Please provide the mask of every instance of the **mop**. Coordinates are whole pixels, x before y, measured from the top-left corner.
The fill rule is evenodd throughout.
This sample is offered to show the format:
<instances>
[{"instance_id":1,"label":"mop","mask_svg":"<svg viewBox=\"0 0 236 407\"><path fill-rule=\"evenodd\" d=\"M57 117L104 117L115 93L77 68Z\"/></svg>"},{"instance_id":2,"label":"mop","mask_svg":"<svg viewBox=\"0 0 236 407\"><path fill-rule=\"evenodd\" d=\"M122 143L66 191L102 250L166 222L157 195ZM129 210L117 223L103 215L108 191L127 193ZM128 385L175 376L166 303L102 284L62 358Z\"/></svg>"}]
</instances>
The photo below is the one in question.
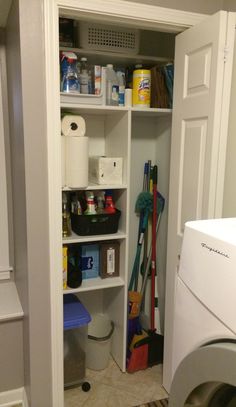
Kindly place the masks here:
<instances>
[{"instance_id":1,"label":"mop","mask_svg":"<svg viewBox=\"0 0 236 407\"><path fill-rule=\"evenodd\" d=\"M161 362L163 358L163 337L155 333L154 321L155 301L155 286L156 263L156 240L162 213L164 209L165 200L159 192L157 192L157 167L154 165L153 188L153 208L154 208L152 216L153 220L152 225L152 243L150 247L143 279L140 295L141 301L144 297L147 279L149 274L150 265L152 259L152 285L154 285L152 288L151 323L151 329L145 334L141 329L140 323L138 318L139 327L140 331L134 336L130 346L131 355L128 361L127 370L130 373L139 370L147 368L148 366L152 366Z\"/></svg>"},{"instance_id":2,"label":"mop","mask_svg":"<svg viewBox=\"0 0 236 407\"><path fill-rule=\"evenodd\" d=\"M153 166L153 202L152 225L152 238L151 257L149 251L149 258L151 258L151 311L150 326L151 328L148 332L148 336L142 339L135 344L134 347L135 350L139 348L142 349L146 356L147 354L147 366L150 367L159 363L163 362L163 349L164 343L163 336L156 333L155 326L155 287L156 265L156 242L157 230L159 226L160 220L160 214L159 217L159 222L157 222L157 198L158 194L157 189L157 166ZM145 269L145 278L146 280L149 269ZM147 262L150 263L150 260Z\"/></svg>"},{"instance_id":3,"label":"mop","mask_svg":"<svg viewBox=\"0 0 236 407\"><path fill-rule=\"evenodd\" d=\"M147 163L145 163L144 169L143 190L138 196L135 206L135 211L140 214L139 221L139 225L137 247L130 280L128 291L129 302L128 335L128 341L127 356L129 357L131 349L130 348L131 343L135 337L139 339L143 338L141 325L138 317L140 308L141 298L140 294L138 291L138 281L140 265L140 260L142 248L144 243L144 239L145 231L147 230L149 214L152 210L152 195L148 190L147 192L148 174L149 168Z\"/></svg>"},{"instance_id":4,"label":"mop","mask_svg":"<svg viewBox=\"0 0 236 407\"><path fill-rule=\"evenodd\" d=\"M146 230L148 223L148 217L152 210L153 203L153 198L151 194L147 191L148 192L143 192L139 194L136 202L135 211L143 215L140 216L141 222L135 258L132 270L131 277L128 290L129 290L129 297L130 305L129 316L133 318L136 316L138 316L140 300L140 293L137 291L138 287L138 281L140 262L141 253L142 247L144 240L144 234Z\"/></svg>"}]
</instances>

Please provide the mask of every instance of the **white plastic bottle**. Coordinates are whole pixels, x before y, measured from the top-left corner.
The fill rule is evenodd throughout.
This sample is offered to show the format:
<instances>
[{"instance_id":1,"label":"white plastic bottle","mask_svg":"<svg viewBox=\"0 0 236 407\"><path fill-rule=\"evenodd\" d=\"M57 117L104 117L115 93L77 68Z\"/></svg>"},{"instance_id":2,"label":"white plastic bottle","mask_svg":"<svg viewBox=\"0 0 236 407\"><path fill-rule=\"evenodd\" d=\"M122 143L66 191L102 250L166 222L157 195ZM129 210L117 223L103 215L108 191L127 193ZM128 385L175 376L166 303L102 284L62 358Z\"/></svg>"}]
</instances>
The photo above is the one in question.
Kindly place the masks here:
<instances>
[{"instance_id":1,"label":"white plastic bottle","mask_svg":"<svg viewBox=\"0 0 236 407\"><path fill-rule=\"evenodd\" d=\"M119 87L119 103L118 101L119 106L124 106L125 104L125 73L121 71L118 71L117 74L118 81Z\"/></svg>"},{"instance_id":2,"label":"white plastic bottle","mask_svg":"<svg viewBox=\"0 0 236 407\"><path fill-rule=\"evenodd\" d=\"M106 104L112 106L118 106L119 102L119 85L117 76L114 70L113 69L113 65L111 64L107 64L106 79Z\"/></svg>"},{"instance_id":3,"label":"white plastic bottle","mask_svg":"<svg viewBox=\"0 0 236 407\"><path fill-rule=\"evenodd\" d=\"M80 93L83 94L88 94L89 92L88 86L89 78L88 70L87 59L86 57L82 57L81 59L81 63L80 68L81 69L79 79L80 77Z\"/></svg>"}]
</instances>

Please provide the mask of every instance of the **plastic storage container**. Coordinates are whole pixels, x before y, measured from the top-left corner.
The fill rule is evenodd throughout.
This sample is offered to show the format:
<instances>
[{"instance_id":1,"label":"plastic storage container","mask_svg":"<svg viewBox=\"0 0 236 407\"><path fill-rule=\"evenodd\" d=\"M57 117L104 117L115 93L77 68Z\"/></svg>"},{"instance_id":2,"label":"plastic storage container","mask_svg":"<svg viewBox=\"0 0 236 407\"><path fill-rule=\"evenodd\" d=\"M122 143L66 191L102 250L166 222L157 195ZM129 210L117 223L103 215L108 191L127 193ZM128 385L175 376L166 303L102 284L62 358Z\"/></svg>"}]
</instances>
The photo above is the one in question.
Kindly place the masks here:
<instances>
[{"instance_id":1,"label":"plastic storage container","mask_svg":"<svg viewBox=\"0 0 236 407\"><path fill-rule=\"evenodd\" d=\"M108 366L110 354L111 346L112 335L114 330L114 324L109 318L106 314L99 313L92 316L92 321L89 326L88 335L87 358L86 359L86 367L90 369L97 370L103 370Z\"/></svg>"},{"instance_id":2,"label":"plastic storage container","mask_svg":"<svg viewBox=\"0 0 236 407\"><path fill-rule=\"evenodd\" d=\"M149 108L150 106L151 90L151 70L140 69L139 70L135 70L133 73L133 88L132 101L133 107L145 108Z\"/></svg>"},{"instance_id":3,"label":"plastic storage container","mask_svg":"<svg viewBox=\"0 0 236 407\"><path fill-rule=\"evenodd\" d=\"M68 294L64 296L64 388L77 385L81 385L84 391L88 391L90 388L90 384L85 381L86 351L88 339L88 324L91 320L90 315L83 305L74 294Z\"/></svg>"},{"instance_id":4,"label":"plastic storage container","mask_svg":"<svg viewBox=\"0 0 236 407\"><path fill-rule=\"evenodd\" d=\"M88 215L79 215L71 213L71 223L73 232L79 235L85 236L89 235L110 234L116 233L118 229L119 220L121 213L117 208L115 214L103 213L105 214Z\"/></svg>"},{"instance_id":5,"label":"plastic storage container","mask_svg":"<svg viewBox=\"0 0 236 407\"><path fill-rule=\"evenodd\" d=\"M109 25L99 24L91 22L86 22L80 21L79 28L79 44L81 48L114 52L122 53L127 54L137 54L139 51L140 31L136 29L132 29L124 27L117 27L113 25Z\"/></svg>"}]
</instances>

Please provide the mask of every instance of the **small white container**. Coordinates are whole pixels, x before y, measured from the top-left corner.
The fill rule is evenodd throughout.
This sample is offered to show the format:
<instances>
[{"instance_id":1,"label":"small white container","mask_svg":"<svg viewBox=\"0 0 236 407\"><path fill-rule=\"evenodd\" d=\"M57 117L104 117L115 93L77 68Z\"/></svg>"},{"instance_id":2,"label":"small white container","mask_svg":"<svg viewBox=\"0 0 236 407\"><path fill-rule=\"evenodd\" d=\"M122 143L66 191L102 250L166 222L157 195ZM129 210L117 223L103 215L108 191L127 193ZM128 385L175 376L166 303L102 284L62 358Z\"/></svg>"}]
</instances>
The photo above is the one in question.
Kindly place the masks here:
<instances>
[{"instance_id":1,"label":"small white container","mask_svg":"<svg viewBox=\"0 0 236 407\"><path fill-rule=\"evenodd\" d=\"M90 156L89 159L89 182L104 185L113 184L118 185L122 184L123 163L123 159L120 157L112 157L94 156Z\"/></svg>"},{"instance_id":2,"label":"small white container","mask_svg":"<svg viewBox=\"0 0 236 407\"><path fill-rule=\"evenodd\" d=\"M114 323L109 319L107 315L98 313L92 316L92 320L89 325L88 334L87 350L86 359L86 367L93 370L103 370L108 366L110 354L111 346L112 335L114 330Z\"/></svg>"}]
</instances>

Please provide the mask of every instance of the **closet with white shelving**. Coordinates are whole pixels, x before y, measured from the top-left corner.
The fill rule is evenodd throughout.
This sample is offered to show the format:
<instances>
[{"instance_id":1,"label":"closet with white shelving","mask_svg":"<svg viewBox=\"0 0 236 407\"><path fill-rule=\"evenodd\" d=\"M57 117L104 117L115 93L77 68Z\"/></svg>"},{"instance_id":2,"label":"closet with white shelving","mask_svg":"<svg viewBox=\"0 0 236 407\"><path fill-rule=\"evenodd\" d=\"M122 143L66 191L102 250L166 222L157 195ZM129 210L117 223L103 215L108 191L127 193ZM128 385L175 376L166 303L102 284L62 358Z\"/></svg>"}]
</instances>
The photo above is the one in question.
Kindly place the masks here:
<instances>
[{"instance_id":1,"label":"closet with white shelving","mask_svg":"<svg viewBox=\"0 0 236 407\"><path fill-rule=\"evenodd\" d=\"M64 5L58 8L58 17L73 18L79 26L79 22L110 24L120 28L138 28L140 36L139 52L135 55L105 51L92 50L77 43L68 49L88 58L91 63L105 64L110 63L127 65L139 63L151 66L164 64L174 60L175 68L175 81L173 114L170 109L119 107L107 106L103 104L83 103L80 99L70 95L60 95L59 74L54 82L57 86L57 95L54 88L53 94L60 99L60 112L66 113L71 112L83 116L88 124L86 134L89 139L89 155L104 155L119 156L123 158L123 179L121 185L106 185L113 190L115 205L121 212L118 232L113 235L79 236L73 235L60 241L62 245L68 244L117 240L120 244L120 259L119 276L103 280L99 278L83 281L81 286L76 289L65 289L63 295L72 292L76 293L91 314L96 311L106 312L115 325L111 354L124 372L126 367L127 311L127 295L129 278L135 254L138 226L138 218L134 210L137 197L142 188L144 162L149 160L158 165L158 189L166 200L166 204L159 232L157 266L162 279L160 286L160 308L164 309L164 292L166 272L170 304L174 300L173 293L174 271L178 262L179 250L178 235L182 236L182 226L186 220L204 217L213 217L220 213L220 189L222 185L225 156L223 146L227 137L221 135L222 128L215 123L219 117L221 121L220 106L227 98L225 113L227 117L229 100L229 82L221 82L225 73L222 69L223 62L216 57L221 53L220 41L208 40L205 31L208 22L203 26L196 24L204 20L204 16L190 15L184 23L176 23L156 24L134 15L122 18L120 13L118 17L111 10L106 13L112 18L107 18L95 9L87 13L86 6L77 8L73 3L72 7ZM187 108L194 104L195 97L216 89L216 84L226 88L223 99L219 100L220 90L210 95L208 104L199 101L191 115ZM226 24L226 18L223 12L209 18L212 24ZM53 48L54 63L57 58L57 73L58 67L59 42L57 38L57 46ZM86 190L102 190L106 187L89 184ZM54 116L58 118L56 127L60 135L60 113L54 110ZM208 176L213 172L218 174L216 184ZM171 336L171 328L167 317L165 329ZM199 108L212 107L216 108L198 113ZM227 66L226 71L230 80L231 67ZM192 25L190 29L178 35L176 43L176 35ZM60 153L60 136L56 150ZM208 116L208 129L203 123ZM219 156L223 167L218 169ZM207 203L215 201L214 209ZM213 128L217 129L212 139L211 134ZM171 311L167 306L166 315ZM70 193L65 187L63 192ZM197 207L191 204L196 201ZM227 126L223 129L227 134ZM218 40L217 34L214 38Z\"/></svg>"},{"instance_id":2,"label":"closet with white shelving","mask_svg":"<svg viewBox=\"0 0 236 407\"><path fill-rule=\"evenodd\" d=\"M123 161L122 184L101 185L89 183L84 191L112 190L115 206L121 213L118 230L116 234L104 234L91 236L79 236L72 232L71 236L63 238L63 245L71 245L77 243L100 243L115 240L119 242L119 276L104 279L100 277L83 280L81 286L75 289L66 288L62 294L76 293L91 314L98 311L106 313L115 324L115 328L112 341L112 355L122 370L126 369L127 306L127 299L128 283L134 257L138 230L138 217L135 211L135 202L142 189L144 161L150 160L159 167L159 185L166 198L168 193L171 108L144 108L105 106L105 100L97 102L97 96L91 95L79 95L61 92L61 110L62 114L71 113L84 117L86 125L86 133L89 145L89 156L121 157ZM75 53L80 57L87 57L89 63L104 66L109 63L125 68L138 63L150 67L157 65L161 66L174 60L174 34L143 30L132 30L128 28L136 36L137 48L134 52L120 51L114 47L103 50L92 49L84 47L60 47L61 51L69 50ZM159 262L163 274L165 266L166 234L166 214L162 226L162 246L158 255ZM80 24L84 29L84 22L76 18L75 23L77 36L74 43L80 44L81 34ZM119 32L126 31L128 26L114 25L113 30ZM63 192L70 193L70 188L64 187ZM90 27L96 27L96 23L92 22ZM104 22L104 31L106 26Z\"/></svg>"}]
</instances>

